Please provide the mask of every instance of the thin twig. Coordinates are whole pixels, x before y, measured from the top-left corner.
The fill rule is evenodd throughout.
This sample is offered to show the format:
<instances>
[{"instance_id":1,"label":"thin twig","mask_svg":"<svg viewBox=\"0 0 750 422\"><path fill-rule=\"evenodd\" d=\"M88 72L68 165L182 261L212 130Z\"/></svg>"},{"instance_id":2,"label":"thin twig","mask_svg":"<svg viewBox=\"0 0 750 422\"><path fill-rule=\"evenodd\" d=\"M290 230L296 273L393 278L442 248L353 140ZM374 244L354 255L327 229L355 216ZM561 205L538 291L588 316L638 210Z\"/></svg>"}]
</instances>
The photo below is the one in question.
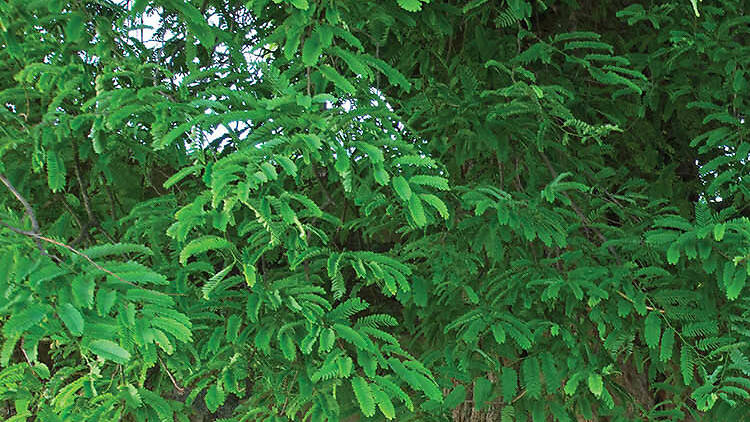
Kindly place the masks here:
<instances>
[{"instance_id":1,"label":"thin twig","mask_svg":"<svg viewBox=\"0 0 750 422\"><path fill-rule=\"evenodd\" d=\"M311 96L311 84L310 67L308 66L306 70L306 74L307 84L306 88L308 97L309 96Z\"/></svg>"},{"instance_id":2,"label":"thin twig","mask_svg":"<svg viewBox=\"0 0 750 422\"><path fill-rule=\"evenodd\" d=\"M104 230L96 216L95 216L91 207L90 200L86 191L86 187L84 184L80 174L80 167L78 158L76 155L75 158L74 169L84 207L88 216L88 222L85 226L87 231L89 227L95 227L112 243L118 243L108 232ZM86 237L88 237L88 233L86 233Z\"/></svg>"},{"instance_id":3,"label":"thin twig","mask_svg":"<svg viewBox=\"0 0 750 422\"><path fill-rule=\"evenodd\" d=\"M40 228L33 209L28 201L24 198L7 178L2 174L0 174L0 180L11 192L15 196L18 201L22 203L26 213L30 220L32 228L32 232L36 234L40 234ZM43 254L47 254L43 247L41 242L36 238L35 242L38 248Z\"/></svg>"},{"instance_id":4,"label":"thin twig","mask_svg":"<svg viewBox=\"0 0 750 422\"><path fill-rule=\"evenodd\" d=\"M312 170L321 188L326 199L326 203L321 206L321 209L325 208L329 205L334 203L334 201L330 195L326 187L324 182L318 172L317 168L313 163Z\"/></svg>"},{"instance_id":5,"label":"thin twig","mask_svg":"<svg viewBox=\"0 0 750 422\"><path fill-rule=\"evenodd\" d=\"M20 343L19 347L25 359L29 366L29 367L33 369L34 365L32 363L27 353L24 348L24 340L22 337ZM39 377L37 373L36 375L36 372L32 370L32 372L38 379Z\"/></svg>"},{"instance_id":6,"label":"thin twig","mask_svg":"<svg viewBox=\"0 0 750 422\"><path fill-rule=\"evenodd\" d=\"M0 220L0 225L4 226L16 233L29 237L47 242L64 248L84 258L96 268L110 275L120 281L131 286L141 288L138 285L122 278L116 274L98 264L91 258L87 255L71 246L33 232L27 231L20 229ZM185 296L185 293L164 293L165 295L172 296ZM49 256L54 259L59 263L61 260L55 256Z\"/></svg>"},{"instance_id":7,"label":"thin twig","mask_svg":"<svg viewBox=\"0 0 750 422\"><path fill-rule=\"evenodd\" d=\"M628 301L634 304L636 303L634 300L629 297L624 293L620 291L617 291L617 294ZM663 314L667 311L646 305L645 308L646 309L650 311L655 311L659 313Z\"/></svg>"},{"instance_id":8,"label":"thin twig","mask_svg":"<svg viewBox=\"0 0 750 422\"><path fill-rule=\"evenodd\" d=\"M76 214L75 214L70 205L67 201L66 197L64 195L60 195L60 200L64 207L71 215L80 229L83 229L83 224Z\"/></svg>"},{"instance_id":9,"label":"thin twig","mask_svg":"<svg viewBox=\"0 0 750 422\"><path fill-rule=\"evenodd\" d=\"M523 188L521 184L519 173L519 161L517 157L515 160L515 174L514 183L518 191L521 192L523 191Z\"/></svg>"},{"instance_id":10,"label":"thin twig","mask_svg":"<svg viewBox=\"0 0 750 422\"><path fill-rule=\"evenodd\" d=\"M159 355L157 353L157 357L163 368L167 374L173 385L179 394L182 394L185 390L184 388L179 386L179 385L165 364Z\"/></svg>"},{"instance_id":11,"label":"thin twig","mask_svg":"<svg viewBox=\"0 0 750 422\"><path fill-rule=\"evenodd\" d=\"M524 397L527 392L527 391L525 388L521 393L510 402L510 404L513 404L519 400L523 397Z\"/></svg>"},{"instance_id":12,"label":"thin twig","mask_svg":"<svg viewBox=\"0 0 750 422\"><path fill-rule=\"evenodd\" d=\"M0 220L0 224L17 233L29 237L47 242L64 248L85 259L95 267L100 270L131 286L138 287L138 285L122 278L116 274L98 264L87 255L68 245L33 232L22 230Z\"/></svg>"},{"instance_id":13,"label":"thin twig","mask_svg":"<svg viewBox=\"0 0 750 422\"><path fill-rule=\"evenodd\" d=\"M581 221L585 230L590 230L599 238L602 243L606 243L608 239L595 227L592 226L591 223L578 206L566 192L562 192L563 196L569 201L574 211ZM541 156L554 179L558 177L558 173L557 172L544 152L540 152ZM619 265L621 262L620 256L612 246L608 246L607 248L616 259Z\"/></svg>"},{"instance_id":14,"label":"thin twig","mask_svg":"<svg viewBox=\"0 0 750 422\"><path fill-rule=\"evenodd\" d=\"M76 157L74 168L76 177L81 195L81 198L85 209L89 219L91 223L96 223L96 219L91 208L88 196L81 177L79 167L78 158Z\"/></svg>"}]
</instances>

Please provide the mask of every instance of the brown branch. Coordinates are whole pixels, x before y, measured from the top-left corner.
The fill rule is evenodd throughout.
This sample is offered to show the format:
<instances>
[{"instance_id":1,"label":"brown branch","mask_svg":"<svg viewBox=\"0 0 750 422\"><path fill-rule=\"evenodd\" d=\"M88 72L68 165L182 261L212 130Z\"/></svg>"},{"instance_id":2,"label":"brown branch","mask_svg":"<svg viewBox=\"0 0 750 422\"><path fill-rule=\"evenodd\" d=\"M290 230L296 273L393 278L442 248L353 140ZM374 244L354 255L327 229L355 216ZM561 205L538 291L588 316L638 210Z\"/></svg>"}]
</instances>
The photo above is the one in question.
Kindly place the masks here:
<instances>
[{"instance_id":1,"label":"brown branch","mask_svg":"<svg viewBox=\"0 0 750 422\"><path fill-rule=\"evenodd\" d=\"M76 156L74 167L76 177L78 184L81 197L83 204L88 216L90 221L95 221L95 218L91 209L89 199L84 185L80 173L78 158Z\"/></svg>"},{"instance_id":2,"label":"brown branch","mask_svg":"<svg viewBox=\"0 0 750 422\"><path fill-rule=\"evenodd\" d=\"M60 200L64 207L71 215L80 229L83 229L83 224L76 214L75 214L67 200L64 195L60 195Z\"/></svg>"},{"instance_id":3,"label":"brown branch","mask_svg":"<svg viewBox=\"0 0 750 422\"><path fill-rule=\"evenodd\" d=\"M569 201L574 211L581 221L585 230L590 230L599 238L602 243L606 243L608 239L595 227L592 226L589 220L578 206L566 192L561 192L564 197ZM554 179L558 177L558 173L557 172L544 152L540 152L541 156ZM622 262L619 256L612 246L608 246L607 248L616 259L619 265Z\"/></svg>"},{"instance_id":4,"label":"brown branch","mask_svg":"<svg viewBox=\"0 0 750 422\"><path fill-rule=\"evenodd\" d=\"M659 313L664 314L666 311L662 309L659 309L648 305L644 308L650 311L655 311ZM634 304L635 304L635 301L629 297L624 293L620 291L617 291L617 294L628 301Z\"/></svg>"},{"instance_id":5,"label":"brown branch","mask_svg":"<svg viewBox=\"0 0 750 422\"><path fill-rule=\"evenodd\" d=\"M519 192L523 192L523 188L521 184L519 173L519 161L517 157L515 160L515 174L514 183L516 187Z\"/></svg>"},{"instance_id":6,"label":"brown branch","mask_svg":"<svg viewBox=\"0 0 750 422\"><path fill-rule=\"evenodd\" d=\"M122 278L116 274L98 264L91 258L87 255L71 246L36 233L20 229L0 220L0 225L4 226L14 232L22 235L50 243L68 250L84 258L92 265L96 268L110 275L120 281L128 285L141 288L136 284ZM184 296L184 293L163 293L169 296ZM59 258L55 256L49 256L58 262L62 262Z\"/></svg>"},{"instance_id":7,"label":"brown branch","mask_svg":"<svg viewBox=\"0 0 750 422\"><path fill-rule=\"evenodd\" d=\"M326 203L321 206L321 209L325 208L329 205L334 204L334 201L330 195L321 176L320 175L317 168L313 162L312 169L313 173L317 180L321 188L323 193L326 198Z\"/></svg>"},{"instance_id":8,"label":"brown branch","mask_svg":"<svg viewBox=\"0 0 750 422\"><path fill-rule=\"evenodd\" d=\"M27 363L32 371L31 371L34 376L38 379L40 379L40 377L34 369L34 366L27 353L24 348L25 344L24 342L24 338L21 338L20 341L19 348Z\"/></svg>"},{"instance_id":9,"label":"brown branch","mask_svg":"<svg viewBox=\"0 0 750 422\"><path fill-rule=\"evenodd\" d=\"M68 245L33 232L22 230L0 220L0 224L6 227L12 231L22 235L47 242L64 248L85 259L95 267L100 270L131 286L138 287L138 285L129 281L123 279L116 274L98 264L87 255Z\"/></svg>"},{"instance_id":10,"label":"brown branch","mask_svg":"<svg viewBox=\"0 0 750 422\"><path fill-rule=\"evenodd\" d=\"M511 405L518 401L519 400L523 397L524 397L527 392L527 391L525 388L518 396L513 399L512 400L510 403Z\"/></svg>"},{"instance_id":11,"label":"brown branch","mask_svg":"<svg viewBox=\"0 0 750 422\"><path fill-rule=\"evenodd\" d=\"M0 180L11 192L15 196L18 201L22 203L26 213L30 220L32 228L32 232L36 234L40 233L40 228L33 209L30 204L18 191L6 177L2 174L0 174ZM39 250L45 255L47 254L42 245L41 241L37 239L35 241Z\"/></svg>"},{"instance_id":12,"label":"brown branch","mask_svg":"<svg viewBox=\"0 0 750 422\"><path fill-rule=\"evenodd\" d=\"M118 243L108 232L106 232L103 228L95 215L94 215L86 189L80 174L80 167L78 158L76 154L75 159L74 168L76 177L81 195L81 198L89 220L85 226L86 234L84 235L82 227L82 234L86 239L88 236L88 228L93 227L97 228L111 243Z\"/></svg>"},{"instance_id":13,"label":"brown branch","mask_svg":"<svg viewBox=\"0 0 750 422\"><path fill-rule=\"evenodd\" d=\"M185 389L184 388L179 386L179 385L159 355L157 353L157 357L163 368L167 374L174 387L177 391L180 394L184 393Z\"/></svg>"}]
</instances>

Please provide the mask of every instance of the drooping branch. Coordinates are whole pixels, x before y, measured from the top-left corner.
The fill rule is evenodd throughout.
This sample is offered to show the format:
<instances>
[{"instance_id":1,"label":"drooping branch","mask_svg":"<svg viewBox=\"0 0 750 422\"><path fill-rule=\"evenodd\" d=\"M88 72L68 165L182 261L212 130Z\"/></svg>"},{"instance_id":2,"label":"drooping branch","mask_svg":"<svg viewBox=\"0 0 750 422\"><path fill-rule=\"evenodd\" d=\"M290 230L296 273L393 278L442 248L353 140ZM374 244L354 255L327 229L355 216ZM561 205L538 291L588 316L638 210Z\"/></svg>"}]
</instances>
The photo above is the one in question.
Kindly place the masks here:
<instances>
[{"instance_id":1,"label":"drooping branch","mask_svg":"<svg viewBox=\"0 0 750 422\"><path fill-rule=\"evenodd\" d=\"M0 225L4 226L14 232L34 239L40 242L44 241L66 249L84 258L96 268L114 277L118 280L131 286L138 287L136 284L126 280L109 270L96 263L94 260L87 255L71 246L66 244L30 231L23 230L13 226L0 220Z\"/></svg>"},{"instance_id":2,"label":"drooping branch","mask_svg":"<svg viewBox=\"0 0 750 422\"><path fill-rule=\"evenodd\" d=\"M562 194L570 203L574 211L579 218L585 230L591 230L599 239L603 243L607 242L607 238L595 227L591 223L589 219L584 215L581 209L566 192L562 192ZM558 173L552 165L549 159L544 152L540 152L541 156L553 178L558 178ZM619 257L612 247L607 247L610 251L619 261Z\"/></svg>"},{"instance_id":3,"label":"drooping branch","mask_svg":"<svg viewBox=\"0 0 750 422\"><path fill-rule=\"evenodd\" d=\"M32 228L32 233L36 234L40 234L40 228L33 209L30 204L18 191L5 175L0 174L0 180L24 207L26 214L30 220ZM39 239L35 238L35 242L38 248L43 254L47 255L41 242Z\"/></svg>"},{"instance_id":4,"label":"drooping branch","mask_svg":"<svg viewBox=\"0 0 750 422\"><path fill-rule=\"evenodd\" d=\"M180 394L184 393L185 389L185 388L180 386L159 355L157 353L157 357L159 361L169 378L172 384L178 393Z\"/></svg>"},{"instance_id":5,"label":"drooping branch","mask_svg":"<svg viewBox=\"0 0 750 422\"><path fill-rule=\"evenodd\" d=\"M81 199L88 217L88 220L82 228L82 231L80 237L86 238L88 234L88 228L93 227L97 228L111 243L116 243L116 240L104 230L95 214L93 212L87 192L87 187L83 182L80 170L80 164L76 155L75 157L74 169L81 196Z\"/></svg>"}]
</instances>

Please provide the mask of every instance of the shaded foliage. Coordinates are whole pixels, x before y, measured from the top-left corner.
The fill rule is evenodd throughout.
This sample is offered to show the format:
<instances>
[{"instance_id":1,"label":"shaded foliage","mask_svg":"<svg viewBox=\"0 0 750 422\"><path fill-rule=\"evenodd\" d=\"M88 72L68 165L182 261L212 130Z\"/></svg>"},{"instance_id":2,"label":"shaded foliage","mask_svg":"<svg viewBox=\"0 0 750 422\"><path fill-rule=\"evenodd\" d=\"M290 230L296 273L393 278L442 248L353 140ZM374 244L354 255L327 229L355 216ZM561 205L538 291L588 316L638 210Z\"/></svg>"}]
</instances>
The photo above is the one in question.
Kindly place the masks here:
<instances>
[{"instance_id":1,"label":"shaded foliage","mask_svg":"<svg viewBox=\"0 0 750 422\"><path fill-rule=\"evenodd\" d=\"M744 288L750 269L749 103L750 21L744 0L650 2L393 0L372 2L293 0L91 0L69 1L11 0L0 3L0 236L0 400L10 420L345 420L349 417L404 420L464 420L471 414L498 420L740 420L748 414L750 394L750 304Z\"/></svg>"}]
</instances>

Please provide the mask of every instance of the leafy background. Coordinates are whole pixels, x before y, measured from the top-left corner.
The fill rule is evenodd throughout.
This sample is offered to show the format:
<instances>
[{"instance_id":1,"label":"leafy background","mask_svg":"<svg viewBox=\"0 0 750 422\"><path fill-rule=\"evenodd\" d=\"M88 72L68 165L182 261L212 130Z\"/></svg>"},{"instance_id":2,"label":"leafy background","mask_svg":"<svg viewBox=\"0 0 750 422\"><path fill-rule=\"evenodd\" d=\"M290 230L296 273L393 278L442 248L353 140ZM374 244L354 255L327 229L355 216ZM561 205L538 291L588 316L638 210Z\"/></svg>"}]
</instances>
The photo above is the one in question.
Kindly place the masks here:
<instances>
[{"instance_id":1,"label":"leafy background","mask_svg":"<svg viewBox=\"0 0 750 422\"><path fill-rule=\"evenodd\" d=\"M746 121L750 93L750 19L744 0L629 2L491 0L452 1L214 0L11 0L0 3L0 297L0 415L11 421L123 420L330 421L395 419L401 421L744 420L750 412L750 302L744 288L750 269L750 145Z\"/></svg>"}]
</instances>

